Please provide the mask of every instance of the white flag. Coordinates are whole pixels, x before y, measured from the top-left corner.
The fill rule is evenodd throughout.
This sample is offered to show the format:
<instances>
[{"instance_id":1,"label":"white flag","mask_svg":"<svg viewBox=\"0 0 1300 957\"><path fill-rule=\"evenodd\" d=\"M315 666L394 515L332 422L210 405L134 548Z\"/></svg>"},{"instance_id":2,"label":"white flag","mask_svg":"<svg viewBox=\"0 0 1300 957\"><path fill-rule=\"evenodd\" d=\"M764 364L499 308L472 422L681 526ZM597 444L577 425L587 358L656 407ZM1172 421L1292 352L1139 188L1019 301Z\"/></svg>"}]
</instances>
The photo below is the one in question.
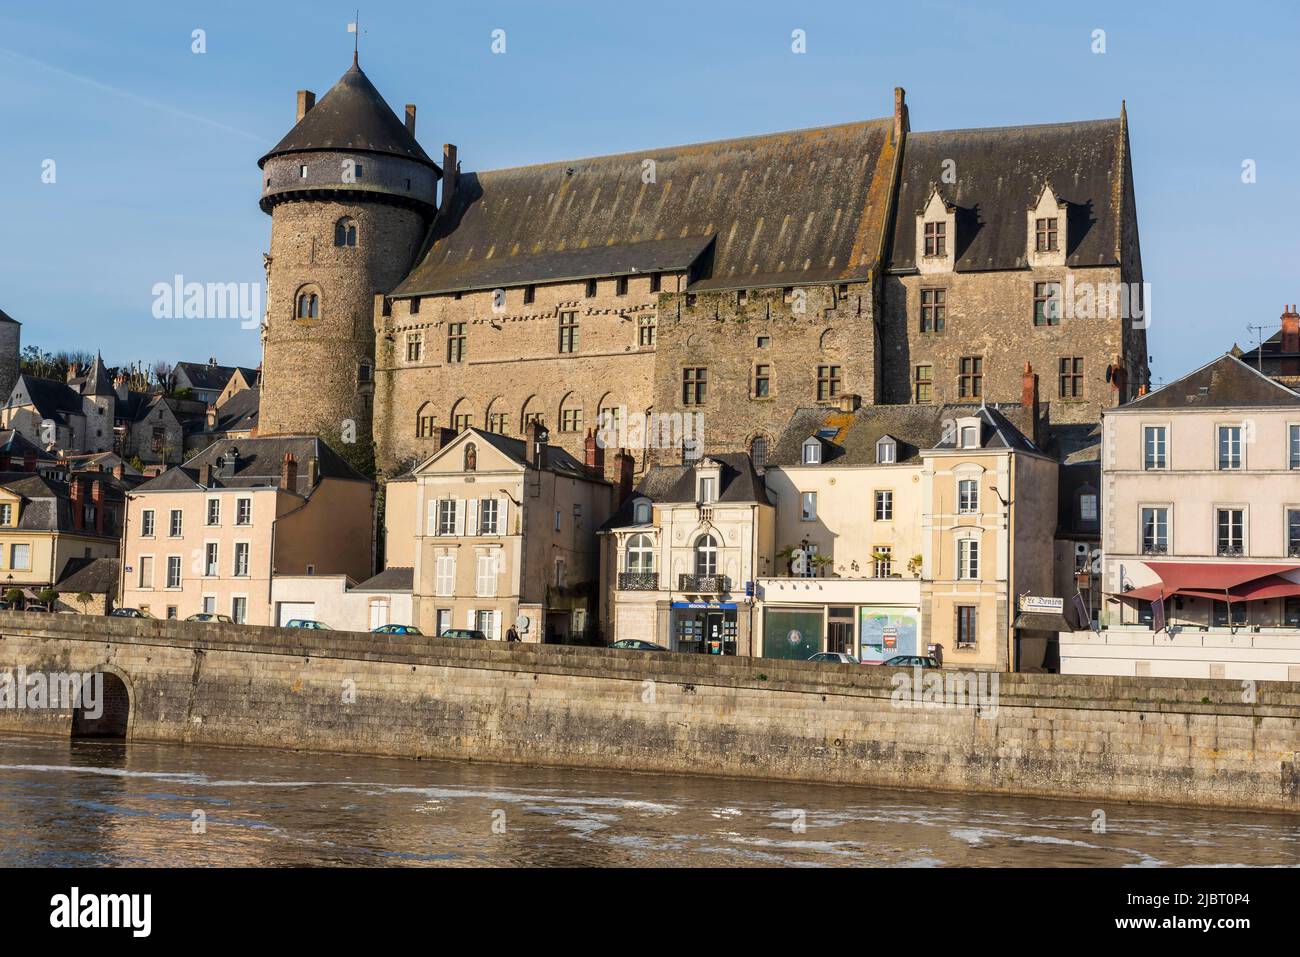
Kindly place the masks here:
<instances>
[{"instance_id":1,"label":"white flag","mask_svg":"<svg viewBox=\"0 0 1300 957\"><path fill-rule=\"evenodd\" d=\"M357 33L357 22L349 22L347 27L348 33Z\"/></svg>"}]
</instances>

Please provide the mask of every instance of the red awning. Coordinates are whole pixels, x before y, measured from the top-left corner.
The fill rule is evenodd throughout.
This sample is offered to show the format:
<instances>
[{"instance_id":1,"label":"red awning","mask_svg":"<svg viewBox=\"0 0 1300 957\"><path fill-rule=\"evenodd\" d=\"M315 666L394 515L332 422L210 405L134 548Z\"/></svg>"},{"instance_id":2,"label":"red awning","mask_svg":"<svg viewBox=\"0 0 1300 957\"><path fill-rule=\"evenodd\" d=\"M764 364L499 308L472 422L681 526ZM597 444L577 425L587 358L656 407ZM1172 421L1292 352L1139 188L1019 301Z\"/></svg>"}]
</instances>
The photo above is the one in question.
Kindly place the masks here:
<instances>
[{"instance_id":1,"label":"red awning","mask_svg":"<svg viewBox=\"0 0 1300 957\"><path fill-rule=\"evenodd\" d=\"M1232 600L1255 600L1300 595L1300 584L1280 577L1279 573L1300 569L1300 565L1288 564L1209 563L1146 562L1147 567L1161 579L1161 583L1145 586L1120 593L1120 597L1138 600L1158 600L1163 592L1165 599L1178 595L1225 601L1225 591Z\"/></svg>"}]
</instances>

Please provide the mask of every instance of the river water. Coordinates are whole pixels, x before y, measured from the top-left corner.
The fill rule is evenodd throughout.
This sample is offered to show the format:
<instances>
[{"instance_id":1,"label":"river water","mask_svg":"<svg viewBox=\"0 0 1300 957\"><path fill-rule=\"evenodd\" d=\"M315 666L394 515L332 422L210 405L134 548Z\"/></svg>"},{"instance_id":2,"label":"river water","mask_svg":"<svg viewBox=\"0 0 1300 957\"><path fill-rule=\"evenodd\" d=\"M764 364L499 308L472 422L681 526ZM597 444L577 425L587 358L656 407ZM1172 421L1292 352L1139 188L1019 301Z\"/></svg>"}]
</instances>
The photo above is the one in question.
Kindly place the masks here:
<instances>
[{"instance_id":1,"label":"river water","mask_svg":"<svg viewBox=\"0 0 1300 957\"><path fill-rule=\"evenodd\" d=\"M556 769L140 743L122 744L0 734L0 866L273 865L558 866L892 866L1136 866L1300 864L1300 816L1156 808L1135 805ZM1096 810L1105 812L1105 833L1095 830Z\"/></svg>"}]
</instances>

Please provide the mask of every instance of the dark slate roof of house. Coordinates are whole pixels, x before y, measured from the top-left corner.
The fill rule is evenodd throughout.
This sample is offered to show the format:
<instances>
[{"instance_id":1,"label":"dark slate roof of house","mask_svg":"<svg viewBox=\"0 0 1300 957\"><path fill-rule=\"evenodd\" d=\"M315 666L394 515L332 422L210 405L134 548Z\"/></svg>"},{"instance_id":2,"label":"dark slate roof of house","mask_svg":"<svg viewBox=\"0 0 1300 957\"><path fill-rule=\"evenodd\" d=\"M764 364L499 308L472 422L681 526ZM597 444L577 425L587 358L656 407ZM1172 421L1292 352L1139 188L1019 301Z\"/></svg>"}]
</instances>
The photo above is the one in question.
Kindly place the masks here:
<instances>
[{"instance_id":1,"label":"dark slate roof of house","mask_svg":"<svg viewBox=\"0 0 1300 957\"><path fill-rule=\"evenodd\" d=\"M1041 450L1024 433L1012 418L1027 423L1032 414L1026 417L1027 410L1019 404L998 404L994 405L949 405L944 407L946 419L950 422L961 416L974 416L982 420L981 447L987 449L1005 449L1043 454ZM945 429L943 438L933 447L937 450L953 450L958 448L958 437L954 428Z\"/></svg>"},{"instance_id":2,"label":"dark slate roof of house","mask_svg":"<svg viewBox=\"0 0 1300 957\"><path fill-rule=\"evenodd\" d=\"M601 482L605 479L590 477L584 464L562 448L549 444L546 453L547 469L561 475ZM526 445L524 440L470 427L470 432L520 465L526 464Z\"/></svg>"},{"instance_id":3,"label":"dark slate roof of house","mask_svg":"<svg viewBox=\"0 0 1300 957\"><path fill-rule=\"evenodd\" d=\"M80 414L82 410L81 397L64 382L36 377L25 374L20 377L19 384L25 388L32 405L43 418L63 419L70 413Z\"/></svg>"},{"instance_id":4,"label":"dark slate roof of house","mask_svg":"<svg viewBox=\"0 0 1300 957\"><path fill-rule=\"evenodd\" d=\"M82 593L116 595L120 566L117 558L72 558L66 563L60 578L54 587L61 592L65 600L74 599L76 595Z\"/></svg>"},{"instance_id":5,"label":"dark slate roof of house","mask_svg":"<svg viewBox=\"0 0 1300 957\"><path fill-rule=\"evenodd\" d=\"M12 462L21 459L24 454L29 451L33 452L38 460L51 461L58 461L58 456L33 443L20 432L12 429L0 430L0 452L9 454Z\"/></svg>"},{"instance_id":6,"label":"dark slate roof of house","mask_svg":"<svg viewBox=\"0 0 1300 957\"><path fill-rule=\"evenodd\" d=\"M386 592L411 591L413 587L413 567L394 566L385 569L376 575L354 587L351 591L379 591Z\"/></svg>"},{"instance_id":7,"label":"dark slate roof of house","mask_svg":"<svg viewBox=\"0 0 1300 957\"><path fill-rule=\"evenodd\" d=\"M405 296L683 267L698 259L691 289L773 286L866 279L879 257L888 213L895 147L891 142L892 118L460 175L448 217L435 225L429 252L393 293ZM655 183L642 182L644 160L655 161Z\"/></svg>"},{"instance_id":8,"label":"dark slate roof of house","mask_svg":"<svg viewBox=\"0 0 1300 957\"><path fill-rule=\"evenodd\" d=\"M209 390L220 390L224 388L236 371L236 367L230 367L206 363L178 362L175 369L184 372L186 378L194 388Z\"/></svg>"},{"instance_id":9,"label":"dark slate roof of house","mask_svg":"<svg viewBox=\"0 0 1300 957\"><path fill-rule=\"evenodd\" d=\"M138 486L137 491L193 490L201 487L198 481L201 465L211 465L211 488L252 488L278 485L285 453L292 453L297 461L297 494L307 497L314 490L308 485L307 462L312 456L318 459L320 478L333 478L366 482L370 481L356 471L335 451L315 436L299 435L218 440L193 456L185 462ZM231 446L237 450L237 462L234 476L224 477L219 474L220 461Z\"/></svg>"},{"instance_id":10,"label":"dark slate roof of house","mask_svg":"<svg viewBox=\"0 0 1300 957\"><path fill-rule=\"evenodd\" d=\"M21 324L16 320L12 319L9 315L2 310L0 310L0 323L8 323Z\"/></svg>"},{"instance_id":11,"label":"dark slate roof of house","mask_svg":"<svg viewBox=\"0 0 1300 957\"><path fill-rule=\"evenodd\" d=\"M36 473L18 471L0 472L0 485L25 500L17 527L22 530L45 531L72 531L71 491L68 483L49 479ZM108 501L120 501L120 484L113 481L111 474L96 475L89 478L102 480L106 497ZM95 534L92 530L78 534ZM115 533L106 533L115 538Z\"/></svg>"},{"instance_id":12,"label":"dark slate roof of house","mask_svg":"<svg viewBox=\"0 0 1300 957\"><path fill-rule=\"evenodd\" d=\"M313 151L352 150L401 156L438 169L361 69L354 58L353 64L333 86L273 149L259 160L260 167L270 158L287 153Z\"/></svg>"},{"instance_id":13,"label":"dark slate roof of house","mask_svg":"<svg viewBox=\"0 0 1300 957\"><path fill-rule=\"evenodd\" d=\"M244 431L255 429L258 422L260 403L260 390L257 386L238 391L217 409L216 431L221 432Z\"/></svg>"},{"instance_id":14,"label":"dark slate roof of house","mask_svg":"<svg viewBox=\"0 0 1300 957\"><path fill-rule=\"evenodd\" d=\"M706 461L711 460L720 463L719 488L715 501L719 503L771 503L765 485L754 469L750 457L744 453L720 453L709 455L692 464L650 466L630 497L624 501L602 528L607 529L628 527L634 524L634 503L637 498L647 498L656 503L691 503L697 500L697 468Z\"/></svg>"},{"instance_id":15,"label":"dark slate roof of house","mask_svg":"<svg viewBox=\"0 0 1300 957\"><path fill-rule=\"evenodd\" d=\"M1037 201L1045 183L1050 183L1059 200L1068 203L1066 262L1073 267L1118 264L1127 142L1124 116L1115 119L979 129L910 133L906 136L889 264L890 270L907 271L916 268L916 219L937 185L942 200L956 206L955 270L959 271L1025 268L1027 249L1027 210ZM942 182L948 160L955 164L956 183Z\"/></svg>"},{"instance_id":16,"label":"dark slate roof of house","mask_svg":"<svg viewBox=\"0 0 1300 957\"><path fill-rule=\"evenodd\" d=\"M1115 411L1158 409L1185 409L1239 407L1275 407L1300 405L1300 394L1280 384L1234 356L1225 354L1171 383L1125 404Z\"/></svg>"}]
</instances>

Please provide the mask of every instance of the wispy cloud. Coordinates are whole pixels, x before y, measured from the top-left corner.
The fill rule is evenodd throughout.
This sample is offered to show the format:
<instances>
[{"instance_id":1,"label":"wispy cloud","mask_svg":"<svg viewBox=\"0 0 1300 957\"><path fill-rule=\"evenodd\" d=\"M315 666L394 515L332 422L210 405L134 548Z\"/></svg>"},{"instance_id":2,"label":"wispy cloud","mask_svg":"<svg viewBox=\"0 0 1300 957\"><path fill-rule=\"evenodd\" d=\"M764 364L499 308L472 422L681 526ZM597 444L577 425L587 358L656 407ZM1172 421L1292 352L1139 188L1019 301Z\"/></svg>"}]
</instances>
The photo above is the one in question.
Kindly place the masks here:
<instances>
[{"instance_id":1,"label":"wispy cloud","mask_svg":"<svg viewBox=\"0 0 1300 957\"><path fill-rule=\"evenodd\" d=\"M111 85L91 77L72 72L37 59L0 47L0 57L27 64L68 79L157 111L258 141L264 141L264 137L220 122L200 114L192 113Z\"/></svg>"}]
</instances>

